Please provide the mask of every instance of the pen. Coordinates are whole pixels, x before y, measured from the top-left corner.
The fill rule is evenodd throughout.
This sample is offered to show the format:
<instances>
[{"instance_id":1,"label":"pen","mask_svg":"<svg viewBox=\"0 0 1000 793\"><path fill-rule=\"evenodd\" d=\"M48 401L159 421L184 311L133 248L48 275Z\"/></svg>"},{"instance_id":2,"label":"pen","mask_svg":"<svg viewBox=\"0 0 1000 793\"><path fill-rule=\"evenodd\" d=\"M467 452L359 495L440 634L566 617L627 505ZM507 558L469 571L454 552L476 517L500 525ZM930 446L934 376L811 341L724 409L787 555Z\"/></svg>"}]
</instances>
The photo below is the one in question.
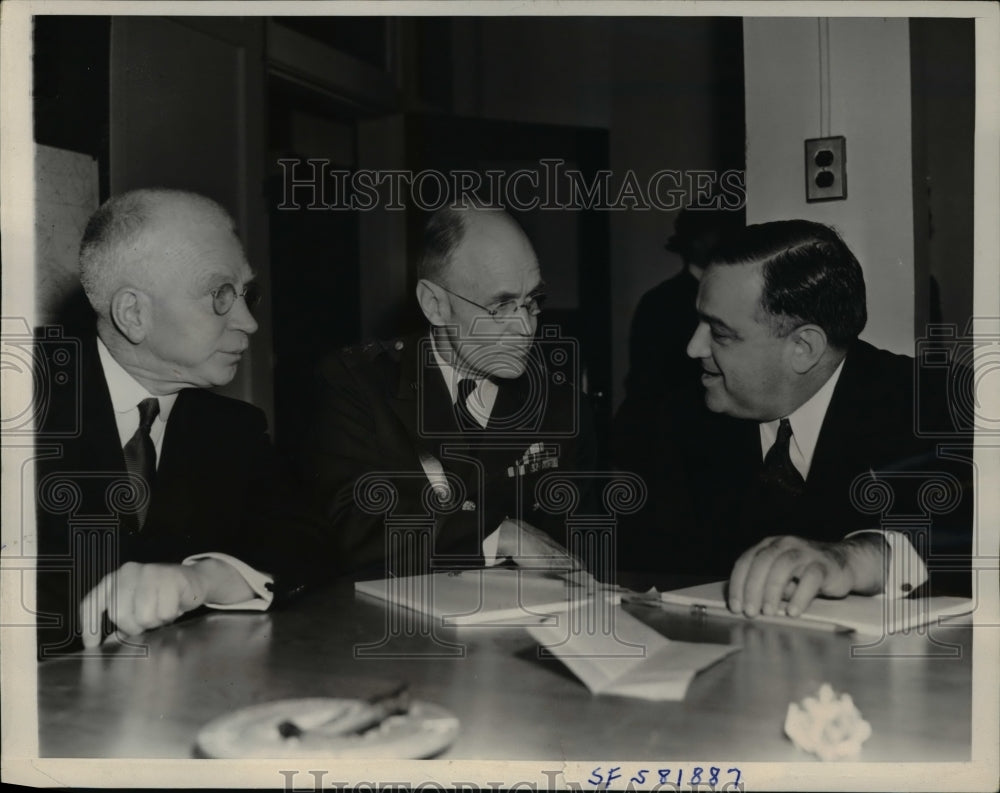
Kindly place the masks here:
<instances>
[{"instance_id":1,"label":"pen","mask_svg":"<svg viewBox=\"0 0 1000 793\"><path fill-rule=\"evenodd\" d=\"M851 633L852 629L829 621L813 619L805 615L793 618L786 615L762 615L752 618L740 613L735 613L724 607L714 605L692 604L684 604L661 600L658 603L663 607L673 607L679 609L686 609L691 616L700 618L709 617L725 618L757 623L770 624L788 627L799 627L830 632ZM632 601L651 603L658 602L644 599Z\"/></svg>"}]
</instances>

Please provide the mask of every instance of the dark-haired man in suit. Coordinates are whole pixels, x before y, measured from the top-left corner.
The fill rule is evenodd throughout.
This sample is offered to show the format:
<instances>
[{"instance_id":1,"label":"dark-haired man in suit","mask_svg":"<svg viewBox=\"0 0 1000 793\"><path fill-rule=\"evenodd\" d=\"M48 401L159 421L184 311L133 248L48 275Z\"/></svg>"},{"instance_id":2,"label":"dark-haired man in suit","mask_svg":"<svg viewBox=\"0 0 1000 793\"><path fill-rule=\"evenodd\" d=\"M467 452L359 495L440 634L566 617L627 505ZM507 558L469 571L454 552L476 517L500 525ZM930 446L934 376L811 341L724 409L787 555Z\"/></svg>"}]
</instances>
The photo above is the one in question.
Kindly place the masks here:
<instances>
[{"instance_id":1,"label":"dark-haired man in suit","mask_svg":"<svg viewBox=\"0 0 1000 793\"><path fill-rule=\"evenodd\" d=\"M249 522L267 511L275 469L264 416L256 407L206 390L230 382L258 325L251 314L253 275L227 213L213 201L195 194L168 190L138 190L110 199L89 220L80 251L81 281L96 315L96 327L81 330L77 343L79 380L48 386L49 402L36 436L40 455L37 467L39 655L43 657L99 643L104 612L123 634L132 636L171 621L198 606L263 609L271 602L277 582L251 565L275 564L274 549L262 547ZM71 426L78 415L79 430L71 437L55 437L52 428Z\"/></svg>"},{"instance_id":2,"label":"dark-haired man in suit","mask_svg":"<svg viewBox=\"0 0 1000 793\"><path fill-rule=\"evenodd\" d=\"M546 472L589 469L594 450L590 425L572 378L556 378L534 337L545 289L532 245L515 221L502 210L483 207L439 210L429 220L415 294L430 331L411 337L346 350L330 357L321 367L319 413L306 457L305 476L311 478L322 510L331 523L341 558L351 569L373 575L427 572L430 563L460 567L494 563L505 558L572 569L579 565L565 550L566 524L537 500L534 485ZM432 524L429 538L414 541L413 556L405 561L389 534L388 516L400 523L406 516L419 522L422 515ZM378 506L374 497L381 481L395 490L395 501Z\"/></svg>"},{"instance_id":3,"label":"dark-haired man in suit","mask_svg":"<svg viewBox=\"0 0 1000 793\"><path fill-rule=\"evenodd\" d=\"M946 383L923 371L919 399L914 398L916 372L913 359L878 349L857 339L867 320L864 278L859 263L838 234L827 226L801 219L754 225L730 236L716 249L700 283L697 300L698 325L688 345L688 354L701 363L701 394L678 395L640 432L623 418L620 461L627 467L630 461L648 477L656 504L625 542L643 548L652 525L659 534L659 549L677 569L710 577L729 576L729 608L752 616L785 610L795 617L818 595L836 597L850 593L904 596L925 584L927 555L968 555L971 544L971 513L967 471L935 455L937 440L917 433L917 407L923 423L961 443L963 436L952 425L945 401ZM874 488L887 487L894 493L896 513L914 517L894 530L879 530L880 518L868 499ZM919 487L933 480L950 493L938 506L949 514L932 516ZM916 537L928 528L927 541Z\"/></svg>"}]
</instances>

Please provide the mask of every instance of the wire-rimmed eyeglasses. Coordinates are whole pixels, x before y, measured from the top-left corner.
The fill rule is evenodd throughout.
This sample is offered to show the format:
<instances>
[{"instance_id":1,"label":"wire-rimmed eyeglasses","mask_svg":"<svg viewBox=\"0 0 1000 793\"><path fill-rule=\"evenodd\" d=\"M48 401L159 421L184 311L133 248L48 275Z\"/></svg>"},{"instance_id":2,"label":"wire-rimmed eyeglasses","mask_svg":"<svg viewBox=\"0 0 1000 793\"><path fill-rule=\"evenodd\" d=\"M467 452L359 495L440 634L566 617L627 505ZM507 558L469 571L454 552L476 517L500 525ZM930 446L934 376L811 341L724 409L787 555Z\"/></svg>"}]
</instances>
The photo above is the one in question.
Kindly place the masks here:
<instances>
[{"instance_id":1,"label":"wire-rimmed eyeglasses","mask_svg":"<svg viewBox=\"0 0 1000 793\"><path fill-rule=\"evenodd\" d=\"M519 309L524 309L527 314L534 317L539 315L543 308L547 295L541 292L536 292L528 295L523 302L513 299L504 300L490 308L451 290L440 284L436 285L449 294L462 300L480 309L497 322L502 322L513 317Z\"/></svg>"},{"instance_id":2,"label":"wire-rimmed eyeglasses","mask_svg":"<svg viewBox=\"0 0 1000 793\"><path fill-rule=\"evenodd\" d=\"M230 283L226 283L208 292L212 297L214 311L218 316L223 316L229 313L238 297L244 298L248 310L252 311L259 303L262 296L258 285L253 281L244 286L241 291L237 291L235 286Z\"/></svg>"}]
</instances>

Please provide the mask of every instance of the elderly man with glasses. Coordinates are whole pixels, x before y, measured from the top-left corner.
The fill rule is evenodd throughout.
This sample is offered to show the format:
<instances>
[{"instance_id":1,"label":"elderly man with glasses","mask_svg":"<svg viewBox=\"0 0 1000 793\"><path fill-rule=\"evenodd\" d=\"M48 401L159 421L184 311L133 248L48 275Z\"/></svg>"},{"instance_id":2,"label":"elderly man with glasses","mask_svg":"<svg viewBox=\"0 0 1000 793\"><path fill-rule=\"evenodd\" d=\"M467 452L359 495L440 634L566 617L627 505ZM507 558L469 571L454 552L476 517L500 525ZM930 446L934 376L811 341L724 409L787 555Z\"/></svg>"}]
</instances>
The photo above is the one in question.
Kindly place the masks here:
<instances>
[{"instance_id":1,"label":"elderly man with glasses","mask_svg":"<svg viewBox=\"0 0 1000 793\"><path fill-rule=\"evenodd\" d=\"M354 574L414 574L434 569L496 564L507 559L537 567L578 570L581 562L567 551L566 518L540 497L536 485L544 475L591 470L595 453L592 426L572 376L554 370L553 363L572 363L573 345L553 349L553 334L535 336L545 288L534 249L518 224L502 210L481 206L443 209L432 215L426 228L423 258L419 264L416 298L429 326L427 332L387 342L375 342L330 356L321 367L320 413L306 447L305 469L333 532L340 559Z\"/></svg>"},{"instance_id":2,"label":"elderly man with glasses","mask_svg":"<svg viewBox=\"0 0 1000 793\"><path fill-rule=\"evenodd\" d=\"M96 316L96 326L62 336L62 344L38 344L44 371L72 372L68 379L53 378L42 391L37 428L38 596L39 656L46 657L100 643L104 613L123 635L132 636L166 623L199 606L264 610L283 585L250 565L268 558L247 522L267 513L275 469L264 414L253 406L205 390L230 383L258 325L250 312L255 302L253 275L226 211L205 197L179 191L138 190L110 199L90 218L80 249L80 279ZM69 425L77 429L67 435L57 431Z\"/></svg>"}]
</instances>

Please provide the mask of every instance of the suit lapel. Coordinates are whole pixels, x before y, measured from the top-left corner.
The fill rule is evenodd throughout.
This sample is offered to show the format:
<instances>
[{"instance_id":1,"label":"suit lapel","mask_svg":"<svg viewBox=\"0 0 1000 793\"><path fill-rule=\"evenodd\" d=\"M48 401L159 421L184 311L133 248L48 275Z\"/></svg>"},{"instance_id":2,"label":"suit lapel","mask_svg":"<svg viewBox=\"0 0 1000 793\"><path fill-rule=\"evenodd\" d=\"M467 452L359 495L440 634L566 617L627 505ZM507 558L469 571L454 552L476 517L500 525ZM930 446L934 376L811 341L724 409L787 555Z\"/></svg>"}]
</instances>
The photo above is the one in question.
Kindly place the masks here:
<instances>
[{"instance_id":1,"label":"suit lapel","mask_svg":"<svg viewBox=\"0 0 1000 793\"><path fill-rule=\"evenodd\" d=\"M445 459L442 448L445 444L462 445L465 439L458 439L453 408L448 390L438 367L425 359L431 353L427 345L428 336L417 336L406 339L400 360L398 378L394 381L390 378L386 383L386 398L392 412L391 431L399 436L389 444L391 448L412 450L412 458L406 467L421 471L420 455L431 455L440 462L444 470L458 476L469 491L478 491L478 479L474 467L452 459Z\"/></svg>"},{"instance_id":2,"label":"suit lapel","mask_svg":"<svg viewBox=\"0 0 1000 793\"><path fill-rule=\"evenodd\" d=\"M866 446L858 440L869 428L869 421L866 415L864 374L860 351L854 349L848 354L822 424L815 449L807 483L807 491L813 491L833 483L838 473L847 469L854 470L858 450Z\"/></svg>"},{"instance_id":3,"label":"suit lapel","mask_svg":"<svg viewBox=\"0 0 1000 793\"><path fill-rule=\"evenodd\" d=\"M81 339L81 405L72 404L71 409L80 411L79 420L81 432L77 440L64 442L57 469L72 476L74 472L84 472L88 475L79 481L86 492L86 511L95 514L106 514L114 510L108 505L107 490L113 479L125 477L126 468L110 393L98 355L96 336L84 335ZM119 552L124 554L127 550L126 536L136 528L134 516L124 512L120 517L120 525L124 532L119 532Z\"/></svg>"},{"instance_id":4,"label":"suit lapel","mask_svg":"<svg viewBox=\"0 0 1000 793\"><path fill-rule=\"evenodd\" d=\"M500 380L497 395L487 428L495 433L501 432L505 429L522 429L535 417L524 413L526 407L535 407L527 405L527 392L525 376L512 380Z\"/></svg>"},{"instance_id":5,"label":"suit lapel","mask_svg":"<svg viewBox=\"0 0 1000 793\"><path fill-rule=\"evenodd\" d=\"M684 434L692 469L691 483L693 488L692 496L697 514L706 515L705 526L725 526L734 544L744 544L752 523L758 491L757 479L762 463L758 423L713 413L699 404L698 412L684 421L680 431Z\"/></svg>"},{"instance_id":6,"label":"suit lapel","mask_svg":"<svg viewBox=\"0 0 1000 793\"><path fill-rule=\"evenodd\" d=\"M424 338L418 337L407 340L400 360L398 381L387 383L387 400L403 432L416 452L434 453L434 436L454 426L449 396L439 370L433 365L425 365L421 358L428 350L424 343Z\"/></svg>"},{"instance_id":7,"label":"suit lapel","mask_svg":"<svg viewBox=\"0 0 1000 793\"><path fill-rule=\"evenodd\" d=\"M153 499L144 531L155 531L160 522L174 527L187 525L194 503L188 495L189 483L199 478L195 469L201 469L212 464L205 457L206 451L203 441L211 436L211 427L197 427L198 412L193 406L189 389L184 389L179 393L167 423L160 454L153 491ZM158 519L169 514L169 520L163 521ZM203 443L191 443L196 439Z\"/></svg>"},{"instance_id":8,"label":"suit lapel","mask_svg":"<svg viewBox=\"0 0 1000 793\"><path fill-rule=\"evenodd\" d=\"M97 343L94 337L82 339L83 352L82 356L83 400L80 420L83 426L80 442L77 448L80 458L71 462L79 470L101 470L125 473L126 469L110 394L97 351ZM64 456L64 463L70 462Z\"/></svg>"}]
</instances>

